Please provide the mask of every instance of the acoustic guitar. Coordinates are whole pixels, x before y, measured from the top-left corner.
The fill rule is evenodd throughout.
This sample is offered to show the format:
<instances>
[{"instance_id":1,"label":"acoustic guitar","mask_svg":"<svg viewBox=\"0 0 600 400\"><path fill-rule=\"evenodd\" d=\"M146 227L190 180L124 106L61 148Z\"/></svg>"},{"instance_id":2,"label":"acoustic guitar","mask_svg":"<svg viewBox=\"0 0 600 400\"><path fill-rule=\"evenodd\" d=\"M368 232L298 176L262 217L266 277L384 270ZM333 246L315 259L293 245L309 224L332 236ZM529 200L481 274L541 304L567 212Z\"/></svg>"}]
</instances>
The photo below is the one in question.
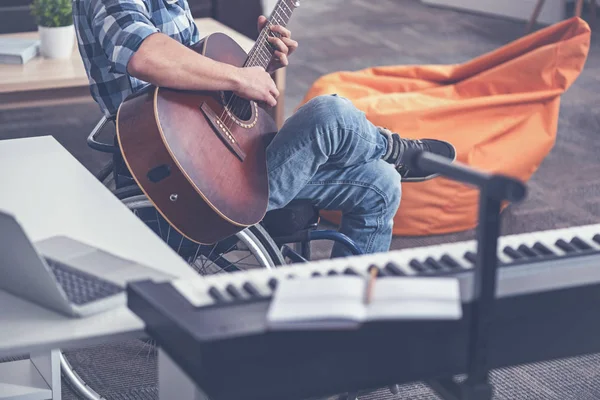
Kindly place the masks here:
<instances>
[{"instance_id":1,"label":"acoustic guitar","mask_svg":"<svg viewBox=\"0 0 600 400\"><path fill-rule=\"evenodd\" d=\"M267 210L269 190L266 162L266 147L277 130L277 125L271 116L258 104L225 91L184 91L150 85L125 99L119 108L116 120L118 142L125 162L138 185L154 206L173 227L191 241L202 244L212 244L261 221ZM268 66L273 56L274 50L267 37L280 35L267 29L269 24L286 26L293 12L300 4L294 0L279 0L254 46L248 54L230 37L222 33L211 34L190 48L214 60L240 67Z\"/></svg>"}]
</instances>

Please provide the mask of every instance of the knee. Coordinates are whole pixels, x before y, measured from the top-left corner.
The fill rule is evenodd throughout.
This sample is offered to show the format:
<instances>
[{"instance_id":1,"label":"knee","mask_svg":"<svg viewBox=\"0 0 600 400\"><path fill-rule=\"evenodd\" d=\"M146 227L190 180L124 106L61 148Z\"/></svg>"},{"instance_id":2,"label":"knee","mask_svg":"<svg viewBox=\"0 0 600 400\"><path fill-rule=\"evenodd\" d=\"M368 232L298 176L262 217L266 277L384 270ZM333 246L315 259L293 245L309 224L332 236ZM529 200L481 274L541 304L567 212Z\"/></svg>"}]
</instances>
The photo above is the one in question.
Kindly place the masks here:
<instances>
[{"instance_id":1,"label":"knee","mask_svg":"<svg viewBox=\"0 0 600 400\"><path fill-rule=\"evenodd\" d=\"M369 182L366 188L369 188L363 192L363 198L358 201L362 204L361 209L365 212L375 212L382 213L386 223L390 222L393 217L396 213L401 201L401 178L398 172L394 169L392 165L382 161L377 161L364 165L369 168L366 171L365 182Z\"/></svg>"},{"instance_id":2,"label":"knee","mask_svg":"<svg viewBox=\"0 0 600 400\"><path fill-rule=\"evenodd\" d=\"M378 172L377 177L374 182L378 190L382 192L385 198L386 208L386 212L391 219L395 215L400 205L402 195L401 180L400 174L395 169L392 165L382 161L377 163L378 165Z\"/></svg>"},{"instance_id":3,"label":"knee","mask_svg":"<svg viewBox=\"0 0 600 400\"><path fill-rule=\"evenodd\" d=\"M313 98L303 106L303 109L318 125L339 128L354 123L356 119L362 117L364 114L354 106L350 100L336 95L322 95Z\"/></svg>"}]
</instances>

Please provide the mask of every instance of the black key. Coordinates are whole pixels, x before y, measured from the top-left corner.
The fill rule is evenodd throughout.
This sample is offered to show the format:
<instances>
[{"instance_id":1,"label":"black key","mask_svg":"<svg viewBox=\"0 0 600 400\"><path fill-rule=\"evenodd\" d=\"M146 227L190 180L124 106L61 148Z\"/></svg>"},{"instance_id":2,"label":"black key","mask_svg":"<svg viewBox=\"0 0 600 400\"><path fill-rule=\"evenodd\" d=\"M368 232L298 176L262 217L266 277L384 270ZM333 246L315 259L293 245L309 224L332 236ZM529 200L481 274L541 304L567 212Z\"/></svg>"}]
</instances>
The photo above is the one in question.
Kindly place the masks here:
<instances>
[{"instance_id":1,"label":"black key","mask_svg":"<svg viewBox=\"0 0 600 400\"><path fill-rule=\"evenodd\" d=\"M415 259L413 259L409 262L409 266L411 266L415 271L420 272L424 272L426 271L426 267L419 261Z\"/></svg>"},{"instance_id":2,"label":"black key","mask_svg":"<svg viewBox=\"0 0 600 400\"><path fill-rule=\"evenodd\" d=\"M358 276L359 274L353 269L349 267L345 269L344 272L345 275L353 275Z\"/></svg>"},{"instance_id":3,"label":"black key","mask_svg":"<svg viewBox=\"0 0 600 400\"><path fill-rule=\"evenodd\" d=\"M533 250L534 249L540 252L541 254L546 255L555 255L555 253L540 242L536 242L533 246Z\"/></svg>"},{"instance_id":4,"label":"black key","mask_svg":"<svg viewBox=\"0 0 600 400\"><path fill-rule=\"evenodd\" d=\"M278 282L276 278L271 278L268 282L268 286L272 289L270 290L275 290L277 286Z\"/></svg>"},{"instance_id":5,"label":"black key","mask_svg":"<svg viewBox=\"0 0 600 400\"><path fill-rule=\"evenodd\" d=\"M246 282L245 284L244 282L243 289L252 297L260 297L260 293L252 283L248 282Z\"/></svg>"},{"instance_id":6,"label":"black key","mask_svg":"<svg viewBox=\"0 0 600 400\"><path fill-rule=\"evenodd\" d=\"M600 234L595 234L597 235L594 235L593 239L596 243L600 244Z\"/></svg>"},{"instance_id":7,"label":"black key","mask_svg":"<svg viewBox=\"0 0 600 400\"><path fill-rule=\"evenodd\" d=\"M571 240L571 244L580 249L581 250L591 250L592 248L590 245L585 242L580 238L576 236Z\"/></svg>"},{"instance_id":8,"label":"black key","mask_svg":"<svg viewBox=\"0 0 600 400\"><path fill-rule=\"evenodd\" d=\"M524 258L523 255L510 246L506 246L502 251L514 260L519 260L523 258Z\"/></svg>"},{"instance_id":9,"label":"black key","mask_svg":"<svg viewBox=\"0 0 600 400\"><path fill-rule=\"evenodd\" d=\"M395 264L391 262L385 266L385 270L391 275L400 276L405 276L406 274Z\"/></svg>"},{"instance_id":10,"label":"black key","mask_svg":"<svg viewBox=\"0 0 600 400\"><path fill-rule=\"evenodd\" d=\"M216 287L211 287L208 292L209 294L213 299L217 303L222 303L227 301L226 299Z\"/></svg>"},{"instance_id":11,"label":"black key","mask_svg":"<svg viewBox=\"0 0 600 400\"><path fill-rule=\"evenodd\" d=\"M230 294L234 299L242 299L243 297L242 293L233 285L232 284L228 284L226 287L226 292Z\"/></svg>"},{"instance_id":12,"label":"black key","mask_svg":"<svg viewBox=\"0 0 600 400\"><path fill-rule=\"evenodd\" d=\"M476 258L477 258L476 254L470 251L465 253L464 258L468 260L470 262L474 264L476 263Z\"/></svg>"},{"instance_id":13,"label":"black key","mask_svg":"<svg viewBox=\"0 0 600 400\"><path fill-rule=\"evenodd\" d=\"M443 270L444 268L440 263L431 257L429 257L425 260L425 264L431 268L431 269L438 270Z\"/></svg>"},{"instance_id":14,"label":"black key","mask_svg":"<svg viewBox=\"0 0 600 400\"><path fill-rule=\"evenodd\" d=\"M338 275L338 272L335 270L330 270L327 275L332 276Z\"/></svg>"},{"instance_id":15,"label":"black key","mask_svg":"<svg viewBox=\"0 0 600 400\"><path fill-rule=\"evenodd\" d=\"M518 247L518 251L528 257L530 257L534 258L539 256L539 254L527 246L522 244Z\"/></svg>"},{"instance_id":16,"label":"black key","mask_svg":"<svg viewBox=\"0 0 600 400\"><path fill-rule=\"evenodd\" d=\"M321 273L316 271L312 273L312 276L315 277L320 277L321 275Z\"/></svg>"},{"instance_id":17,"label":"black key","mask_svg":"<svg viewBox=\"0 0 600 400\"><path fill-rule=\"evenodd\" d=\"M453 269L458 268L460 268L460 264L449 255L448 254L444 254L441 258L441 262L446 265Z\"/></svg>"},{"instance_id":18,"label":"black key","mask_svg":"<svg viewBox=\"0 0 600 400\"><path fill-rule=\"evenodd\" d=\"M579 250L578 249L569 243L566 242L562 239L560 239L554 244L566 253L571 253L576 252Z\"/></svg>"}]
</instances>

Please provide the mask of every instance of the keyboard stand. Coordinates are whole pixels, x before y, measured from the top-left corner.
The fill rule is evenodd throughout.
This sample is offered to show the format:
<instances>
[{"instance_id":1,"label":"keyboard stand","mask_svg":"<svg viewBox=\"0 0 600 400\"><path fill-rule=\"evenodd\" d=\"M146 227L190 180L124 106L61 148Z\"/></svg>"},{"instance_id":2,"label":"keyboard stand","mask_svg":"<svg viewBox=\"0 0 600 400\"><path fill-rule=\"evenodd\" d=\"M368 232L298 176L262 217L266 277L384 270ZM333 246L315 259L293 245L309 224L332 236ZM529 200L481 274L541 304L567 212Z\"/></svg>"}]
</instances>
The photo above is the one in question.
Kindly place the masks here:
<instances>
[{"instance_id":1,"label":"keyboard stand","mask_svg":"<svg viewBox=\"0 0 600 400\"><path fill-rule=\"evenodd\" d=\"M474 273L474 298L469 324L467 376L463 382L457 384L451 377L426 381L427 385L445 400L492 400L493 390L489 380L488 344L494 309L498 260L497 259L497 250L500 228L502 201L519 202L526 196L526 187L522 182L508 177L487 174L456 164L449 164L445 159L430 153L415 152L411 158L413 163L423 170L438 173L448 178L479 187L480 192L479 209L479 223L477 229L477 255Z\"/></svg>"}]
</instances>

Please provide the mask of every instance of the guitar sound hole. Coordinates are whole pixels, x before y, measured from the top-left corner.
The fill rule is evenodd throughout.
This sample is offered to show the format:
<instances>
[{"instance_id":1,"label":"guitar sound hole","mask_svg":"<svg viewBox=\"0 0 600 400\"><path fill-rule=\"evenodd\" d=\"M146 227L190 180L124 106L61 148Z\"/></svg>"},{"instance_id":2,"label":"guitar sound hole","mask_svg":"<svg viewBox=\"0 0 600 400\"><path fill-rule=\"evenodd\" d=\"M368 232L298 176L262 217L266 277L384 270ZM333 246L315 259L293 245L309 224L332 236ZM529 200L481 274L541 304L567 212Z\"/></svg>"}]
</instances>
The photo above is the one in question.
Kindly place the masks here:
<instances>
[{"instance_id":1,"label":"guitar sound hole","mask_svg":"<svg viewBox=\"0 0 600 400\"><path fill-rule=\"evenodd\" d=\"M224 94L225 104L232 114L236 116L240 121L246 122L250 120L252 116L252 106L251 102L245 99L239 97L235 95L231 92L225 92Z\"/></svg>"}]
</instances>

